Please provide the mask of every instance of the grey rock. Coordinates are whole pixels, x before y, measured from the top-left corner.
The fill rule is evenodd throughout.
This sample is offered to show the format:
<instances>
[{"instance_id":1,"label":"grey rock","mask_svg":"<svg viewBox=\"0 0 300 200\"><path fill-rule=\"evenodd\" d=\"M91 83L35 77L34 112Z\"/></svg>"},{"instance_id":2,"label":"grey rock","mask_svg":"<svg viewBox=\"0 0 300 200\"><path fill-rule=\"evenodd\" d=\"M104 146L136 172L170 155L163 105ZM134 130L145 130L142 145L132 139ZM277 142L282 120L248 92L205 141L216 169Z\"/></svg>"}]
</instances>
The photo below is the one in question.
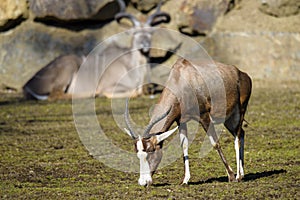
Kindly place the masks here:
<instances>
[{"instance_id":1,"label":"grey rock","mask_svg":"<svg viewBox=\"0 0 300 200\"><path fill-rule=\"evenodd\" d=\"M82 0L71 0L67 1L55 0L29 0L30 10L33 14L35 18L47 20L48 19L53 19L65 21L72 20L105 20L112 19L119 9L117 2L112 0L88 0L90 1Z\"/></svg>"},{"instance_id":2,"label":"grey rock","mask_svg":"<svg viewBox=\"0 0 300 200\"><path fill-rule=\"evenodd\" d=\"M15 29L6 32L0 35L0 82L1 88L9 88L16 89L20 91L22 86L39 70L55 58L62 55L70 54L87 55L104 40L117 33L126 30L125 28L121 27L115 22L110 23L100 29L94 30L88 30L77 32L61 28L58 28L34 22L27 20ZM128 41L121 41L123 46L128 46L130 42Z\"/></svg>"},{"instance_id":3,"label":"grey rock","mask_svg":"<svg viewBox=\"0 0 300 200\"><path fill-rule=\"evenodd\" d=\"M163 9L171 12L173 17L174 22L176 23L178 29L185 33L185 34L193 36L199 34L207 34L211 32L213 28L219 17L222 17L228 9L230 1L228 0L221 0L211 1L207 0L201 1L196 1L178 0L176 1L171 1L167 2L167 3Z\"/></svg>"},{"instance_id":4,"label":"grey rock","mask_svg":"<svg viewBox=\"0 0 300 200\"><path fill-rule=\"evenodd\" d=\"M215 60L221 61L229 64L233 64L250 74L253 78L258 79L281 80L299 80L300 74L300 33L295 33L263 32L219 32L213 34L211 37L207 38L203 44L210 54Z\"/></svg>"},{"instance_id":5,"label":"grey rock","mask_svg":"<svg viewBox=\"0 0 300 200\"><path fill-rule=\"evenodd\" d=\"M50 28L43 25L27 21L26 21L12 31L10 31L0 37L0 82L8 87L20 89L23 84L37 71L59 55L70 53L76 53L80 54L89 52L97 43L97 38L87 33L83 33L79 35L73 32L62 29Z\"/></svg>"},{"instance_id":6,"label":"grey rock","mask_svg":"<svg viewBox=\"0 0 300 200\"><path fill-rule=\"evenodd\" d=\"M300 1L298 0L261 0L261 5L259 9L263 12L270 15L278 17L285 17L298 14L300 11Z\"/></svg>"}]
</instances>

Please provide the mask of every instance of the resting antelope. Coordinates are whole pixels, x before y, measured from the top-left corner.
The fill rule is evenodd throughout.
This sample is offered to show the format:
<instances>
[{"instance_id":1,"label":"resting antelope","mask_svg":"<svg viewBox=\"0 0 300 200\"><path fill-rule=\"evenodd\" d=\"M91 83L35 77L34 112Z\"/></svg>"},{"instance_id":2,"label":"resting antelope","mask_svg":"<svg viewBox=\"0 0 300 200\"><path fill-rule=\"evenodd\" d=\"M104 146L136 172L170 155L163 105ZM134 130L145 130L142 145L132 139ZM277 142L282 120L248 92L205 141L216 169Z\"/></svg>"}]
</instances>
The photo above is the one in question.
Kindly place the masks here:
<instances>
[{"instance_id":1,"label":"resting antelope","mask_svg":"<svg viewBox=\"0 0 300 200\"><path fill-rule=\"evenodd\" d=\"M44 67L35 74L23 87L23 93L26 99L30 99L45 100L52 96L56 96L57 95L61 97L71 93L74 82L74 78L80 66L85 58L84 56L79 56L72 54L69 55L59 56Z\"/></svg>"},{"instance_id":2,"label":"resting antelope","mask_svg":"<svg viewBox=\"0 0 300 200\"><path fill-rule=\"evenodd\" d=\"M103 95L107 97L127 97L133 94L134 92L135 96L142 94L142 88L140 86L144 83L144 79L150 72L150 67L147 65L149 57L149 53L151 46L151 42L153 33L153 29L150 28L161 23L168 23L170 20L170 15L164 12L160 11L161 3L157 6L156 12L150 15L145 23L141 22L134 15L125 12L125 4L123 0L118 0L121 11L115 15L115 19L119 24L122 19L128 19L134 27L129 31L132 36L131 46L129 48L119 47L117 43L112 43L103 54L99 60L105 57L106 54L113 55L122 55L108 66L105 71L101 76L96 92L97 95ZM128 71L132 71L125 78L123 77Z\"/></svg>"},{"instance_id":3,"label":"resting antelope","mask_svg":"<svg viewBox=\"0 0 300 200\"><path fill-rule=\"evenodd\" d=\"M127 53L119 58L108 67L102 75L95 91L94 85L91 80L95 73L95 69L99 68L103 69L103 66L93 66L98 64L96 59L86 59L86 65L94 65L84 69L84 76L77 78L79 68L83 61L83 58L75 55L60 56L39 71L24 85L23 90L26 99L31 99L45 100L53 94L57 95L66 96L65 93L76 98L79 97L93 97L95 94L99 96L103 95L107 97L119 97L132 95L132 91L139 95L142 93L142 88L136 90L139 86L143 84L146 74L149 74L149 69L144 69L147 66L149 50L151 46L151 42L153 31L150 27L155 26L161 23L170 21L170 17L169 14L160 11L161 4L158 5L155 13L148 17L147 21L143 23L138 20L132 15L125 12L125 4L123 0L118 0L121 12L116 14L115 18L118 23L125 18L130 20L134 26L131 32L133 36L130 48L124 48L115 43L110 44L101 55L97 55L100 59L114 55L122 55L125 51ZM129 71L138 67L140 67L138 70L133 70L124 80L123 76ZM83 87L84 89L78 89L72 90L77 84Z\"/></svg>"},{"instance_id":4,"label":"resting antelope","mask_svg":"<svg viewBox=\"0 0 300 200\"><path fill-rule=\"evenodd\" d=\"M187 122L190 120L195 120L199 122L207 133L211 143L218 153L226 169L228 175L229 181L241 181L244 175L244 132L242 125L247 106L251 93L252 83L249 76L234 66L215 62L215 68L204 62L194 65L190 62L181 58L173 66L165 87L158 102L159 107L155 108L149 124L142 135L137 134L133 129L129 120L128 101L126 102L125 121L128 129L124 129L135 141L137 155L140 160L140 177L138 181L139 185L150 185L152 182L152 176L159 164L162 158L162 148L164 140L178 129L168 130L175 121L179 127L180 142L183 152L185 171L184 177L182 183L187 184L190 178L190 173L188 155L188 139ZM234 173L226 160L219 144L214 125L218 123L223 123L235 139L235 145L237 168L237 177ZM224 87L224 99L215 99L213 104L212 94L218 97L219 87L214 85L217 79L218 73ZM217 104L225 100L223 106ZM162 115L162 108L166 109ZM208 89L208 85L213 86ZM205 79L203 77L210 77Z\"/></svg>"}]
</instances>

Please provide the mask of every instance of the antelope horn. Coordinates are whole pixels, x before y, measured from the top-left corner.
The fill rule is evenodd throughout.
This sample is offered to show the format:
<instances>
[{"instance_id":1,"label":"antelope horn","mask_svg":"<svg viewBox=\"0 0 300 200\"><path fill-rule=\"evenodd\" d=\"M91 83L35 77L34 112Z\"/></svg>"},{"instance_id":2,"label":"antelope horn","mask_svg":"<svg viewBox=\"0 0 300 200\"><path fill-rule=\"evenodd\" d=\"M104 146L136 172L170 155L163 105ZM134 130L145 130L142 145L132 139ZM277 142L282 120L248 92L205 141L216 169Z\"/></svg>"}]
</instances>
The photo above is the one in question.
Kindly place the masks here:
<instances>
[{"instance_id":1,"label":"antelope horn","mask_svg":"<svg viewBox=\"0 0 300 200\"><path fill-rule=\"evenodd\" d=\"M149 16L146 22L147 25L154 26L159 24L163 22L167 23L170 22L171 18L169 14L165 12L161 12L160 10L162 3L162 1L160 1L157 7L156 12ZM154 19L159 17L163 17L166 19L162 19L158 21L154 21L156 20Z\"/></svg>"},{"instance_id":2,"label":"antelope horn","mask_svg":"<svg viewBox=\"0 0 300 200\"><path fill-rule=\"evenodd\" d=\"M170 112L172 107L170 107L167 111L160 116L153 120L145 129L143 137L148 137L149 135L149 133L153 126L160 121L166 117Z\"/></svg>"},{"instance_id":3,"label":"antelope horn","mask_svg":"<svg viewBox=\"0 0 300 200\"><path fill-rule=\"evenodd\" d=\"M124 116L126 125L128 129L129 130L125 129L125 130L129 136L130 135L133 139L137 139L138 138L134 132L130 123L129 115L129 111L128 106L129 99L127 97Z\"/></svg>"},{"instance_id":4,"label":"antelope horn","mask_svg":"<svg viewBox=\"0 0 300 200\"><path fill-rule=\"evenodd\" d=\"M118 3L120 7L120 12L125 12L126 8L126 4L125 4L124 0L117 0Z\"/></svg>"},{"instance_id":5,"label":"antelope horn","mask_svg":"<svg viewBox=\"0 0 300 200\"><path fill-rule=\"evenodd\" d=\"M115 19L119 24L121 20L121 19L126 18L130 20L134 26L135 27L140 26L140 22L132 15L128 13L126 13L126 5L124 1L122 0L117 0L120 7L120 12L115 15Z\"/></svg>"},{"instance_id":6,"label":"antelope horn","mask_svg":"<svg viewBox=\"0 0 300 200\"><path fill-rule=\"evenodd\" d=\"M122 12L115 15L115 19L119 24L121 20L121 19L125 18L129 19L132 23L134 27L139 27L141 24L134 16L128 13Z\"/></svg>"}]
</instances>

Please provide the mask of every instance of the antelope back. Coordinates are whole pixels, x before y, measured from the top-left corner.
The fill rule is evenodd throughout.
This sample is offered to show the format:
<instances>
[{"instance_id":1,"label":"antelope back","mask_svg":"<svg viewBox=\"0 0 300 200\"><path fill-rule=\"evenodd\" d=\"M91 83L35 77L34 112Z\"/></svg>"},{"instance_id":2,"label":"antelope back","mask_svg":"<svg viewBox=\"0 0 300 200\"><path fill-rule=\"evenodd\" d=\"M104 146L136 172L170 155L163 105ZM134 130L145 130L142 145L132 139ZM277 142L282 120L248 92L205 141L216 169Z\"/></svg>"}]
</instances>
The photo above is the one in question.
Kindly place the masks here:
<instances>
[{"instance_id":1,"label":"antelope back","mask_svg":"<svg viewBox=\"0 0 300 200\"><path fill-rule=\"evenodd\" d=\"M57 58L44 67L40 70L23 86L23 90L26 97L29 98L29 97L39 99L39 96L42 96L46 97L54 91L62 91L63 93L67 92L70 84L75 74L78 70L82 62L82 58L76 55L64 55L66 56L61 56Z\"/></svg>"}]
</instances>

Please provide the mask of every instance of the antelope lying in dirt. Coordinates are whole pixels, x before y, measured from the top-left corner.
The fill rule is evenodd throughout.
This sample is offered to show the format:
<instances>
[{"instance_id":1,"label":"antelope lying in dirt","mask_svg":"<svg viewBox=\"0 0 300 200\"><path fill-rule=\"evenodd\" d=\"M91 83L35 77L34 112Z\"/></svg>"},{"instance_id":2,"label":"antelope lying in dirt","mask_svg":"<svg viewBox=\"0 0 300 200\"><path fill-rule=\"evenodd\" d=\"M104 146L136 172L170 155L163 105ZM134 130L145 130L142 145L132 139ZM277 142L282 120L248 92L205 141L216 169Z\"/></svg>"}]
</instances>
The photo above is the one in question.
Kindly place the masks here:
<instances>
[{"instance_id":1,"label":"antelope lying in dirt","mask_svg":"<svg viewBox=\"0 0 300 200\"><path fill-rule=\"evenodd\" d=\"M165 88L162 93L158 103L159 107L155 108L149 124L146 128L143 135L139 135L133 130L129 120L128 100L126 104L125 121L128 129L124 130L134 139L138 158L140 159L140 176L138 183L143 186L152 184L152 176L157 168L162 158L162 149L164 140L174 133L177 128L169 130L175 121L179 127L180 142L183 152L185 172L182 184L188 184L190 177L190 173L188 155L188 135L186 123L191 120L195 120L199 122L207 133L211 143L218 153L226 169L228 175L229 181L241 181L244 175L244 131L242 127L247 106L251 93L252 83L250 78L246 73L242 72L234 66L219 63L215 63L216 67L212 67L207 63L197 64L197 66L184 59L179 59L172 68ZM215 129L214 124L223 123L235 139L235 146L237 169L237 173L236 178L221 149ZM219 87L214 85L218 75L221 79L224 87L224 99L212 99L215 94L218 98ZM222 107L217 103L225 101ZM162 108L166 109L162 115ZM208 85L213 86L208 89ZM204 77L210 77L205 80Z\"/></svg>"},{"instance_id":2,"label":"antelope lying in dirt","mask_svg":"<svg viewBox=\"0 0 300 200\"><path fill-rule=\"evenodd\" d=\"M74 82L74 78L80 66L85 58L84 56L79 56L72 54L66 55L57 57L56 59L52 61L40 70L23 86L23 93L26 99L30 99L45 100L49 98L64 98L70 95L71 93Z\"/></svg>"}]
</instances>

